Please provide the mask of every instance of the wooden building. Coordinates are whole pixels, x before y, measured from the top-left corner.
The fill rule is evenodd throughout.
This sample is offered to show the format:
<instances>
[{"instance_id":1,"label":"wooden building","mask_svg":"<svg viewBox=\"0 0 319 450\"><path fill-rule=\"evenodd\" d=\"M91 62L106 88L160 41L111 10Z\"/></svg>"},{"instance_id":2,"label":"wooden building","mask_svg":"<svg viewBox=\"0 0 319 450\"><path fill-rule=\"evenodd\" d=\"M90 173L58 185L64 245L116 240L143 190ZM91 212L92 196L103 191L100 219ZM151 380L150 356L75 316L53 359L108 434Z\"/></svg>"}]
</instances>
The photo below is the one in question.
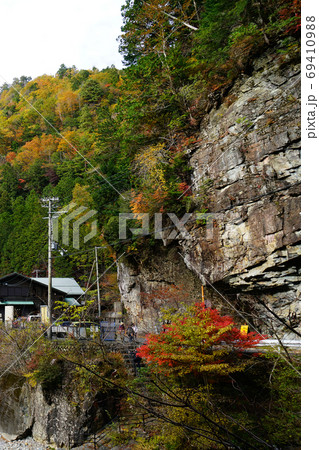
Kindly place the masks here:
<instances>
[{"instance_id":1,"label":"wooden building","mask_svg":"<svg viewBox=\"0 0 319 450\"><path fill-rule=\"evenodd\" d=\"M0 320L13 320L19 317L25 317L31 314L39 314L41 305L47 305L48 293L48 278L33 278L17 273L12 273L0 278ZM52 277L52 300L53 306L56 301L65 301L71 304L80 304L77 300L83 295L83 291L76 281L72 278L58 278Z\"/></svg>"}]
</instances>

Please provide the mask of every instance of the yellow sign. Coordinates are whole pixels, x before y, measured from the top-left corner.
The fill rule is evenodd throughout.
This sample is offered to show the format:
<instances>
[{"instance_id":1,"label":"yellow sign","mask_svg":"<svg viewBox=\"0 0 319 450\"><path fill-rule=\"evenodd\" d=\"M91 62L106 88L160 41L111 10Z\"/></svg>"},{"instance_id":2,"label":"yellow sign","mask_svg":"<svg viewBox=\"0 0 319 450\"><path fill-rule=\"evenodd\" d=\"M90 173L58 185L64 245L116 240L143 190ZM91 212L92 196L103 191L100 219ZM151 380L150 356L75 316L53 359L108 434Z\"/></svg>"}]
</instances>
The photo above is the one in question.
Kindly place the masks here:
<instances>
[{"instance_id":1,"label":"yellow sign","mask_svg":"<svg viewBox=\"0 0 319 450\"><path fill-rule=\"evenodd\" d=\"M248 325L242 325L240 329L241 334L245 335L246 336L247 336L248 330Z\"/></svg>"},{"instance_id":2,"label":"yellow sign","mask_svg":"<svg viewBox=\"0 0 319 450\"><path fill-rule=\"evenodd\" d=\"M48 323L48 307L45 305L41 305L41 322L45 324Z\"/></svg>"}]
</instances>

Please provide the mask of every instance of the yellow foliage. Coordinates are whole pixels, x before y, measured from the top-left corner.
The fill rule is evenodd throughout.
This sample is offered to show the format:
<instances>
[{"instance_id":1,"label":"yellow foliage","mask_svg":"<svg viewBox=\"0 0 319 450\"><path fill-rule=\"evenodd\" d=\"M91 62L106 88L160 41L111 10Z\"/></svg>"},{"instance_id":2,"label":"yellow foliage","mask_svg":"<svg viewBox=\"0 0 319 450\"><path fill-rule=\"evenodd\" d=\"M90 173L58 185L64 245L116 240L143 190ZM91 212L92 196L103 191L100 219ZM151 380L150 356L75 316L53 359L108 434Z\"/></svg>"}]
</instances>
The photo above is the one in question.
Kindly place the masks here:
<instances>
[{"instance_id":1,"label":"yellow foliage","mask_svg":"<svg viewBox=\"0 0 319 450\"><path fill-rule=\"evenodd\" d=\"M91 195L89 191L89 186L81 186L81 185L77 183L74 188L72 194L73 198L72 199L76 204L78 206L84 206L89 207L93 204L93 200Z\"/></svg>"},{"instance_id":2,"label":"yellow foliage","mask_svg":"<svg viewBox=\"0 0 319 450\"><path fill-rule=\"evenodd\" d=\"M27 380L30 386L32 387L36 387L37 383L37 381L35 377L37 371L34 371L30 373L25 373L24 376Z\"/></svg>"},{"instance_id":3,"label":"yellow foliage","mask_svg":"<svg viewBox=\"0 0 319 450\"><path fill-rule=\"evenodd\" d=\"M73 156L76 152L76 143L75 143L77 132L75 131L68 131L64 133L64 139L61 139L61 140L56 151L64 153L69 156Z\"/></svg>"},{"instance_id":4,"label":"yellow foliage","mask_svg":"<svg viewBox=\"0 0 319 450\"><path fill-rule=\"evenodd\" d=\"M167 188L165 180L163 165L168 159L168 152L165 148L164 144L157 144L156 146L152 146L148 147L142 152L136 156L135 161L135 169L140 179L144 185L150 187L154 187L165 191Z\"/></svg>"},{"instance_id":5,"label":"yellow foliage","mask_svg":"<svg viewBox=\"0 0 319 450\"><path fill-rule=\"evenodd\" d=\"M76 95L73 91L69 90L65 91L62 91L58 96L57 100L56 111L58 114L62 122L64 117L74 113L79 107L79 102L78 95Z\"/></svg>"},{"instance_id":6,"label":"yellow foliage","mask_svg":"<svg viewBox=\"0 0 319 450\"><path fill-rule=\"evenodd\" d=\"M162 212L163 203L168 196L168 187L165 178L165 168L164 164L169 162L169 153L163 144L157 144L146 148L135 157L134 164L135 172L139 179L139 184L144 188L142 192L136 194L133 190L132 193L132 199L130 203L131 210L135 214L137 219L140 219L139 215L145 213Z\"/></svg>"}]
</instances>

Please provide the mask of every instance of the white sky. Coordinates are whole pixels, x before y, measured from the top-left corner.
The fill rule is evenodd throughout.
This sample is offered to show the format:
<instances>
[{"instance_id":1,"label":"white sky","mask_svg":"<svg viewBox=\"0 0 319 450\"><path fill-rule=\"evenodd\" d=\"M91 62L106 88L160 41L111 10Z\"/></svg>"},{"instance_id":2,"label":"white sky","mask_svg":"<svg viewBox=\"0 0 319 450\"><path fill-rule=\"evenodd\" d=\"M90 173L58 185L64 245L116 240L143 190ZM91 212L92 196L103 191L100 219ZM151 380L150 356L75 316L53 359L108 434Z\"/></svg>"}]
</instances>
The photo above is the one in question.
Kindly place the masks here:
<instances>
[{"instance_id":1,"label":"white sky","mask_svg":"<svg viewBox=\"0 0 319 450\"><path fill-rule=\"evenodd\" d=\"M34 78L45 73L54 75L63 62L68 68L74 65L79 69L90 69L94 66L101 70L113 64L118 68L122 67L121 61L122 57L118 52L119 43L115 40L121 34L122 19L120 9L126 0L56 0L52 1L44 0L1 0L1 14L0 41L1 45L0 60L0 74L7 82L11 83L13 78L25 75ZM0 80L0 86L5 81Z\"/></svg>"}]
</instances>

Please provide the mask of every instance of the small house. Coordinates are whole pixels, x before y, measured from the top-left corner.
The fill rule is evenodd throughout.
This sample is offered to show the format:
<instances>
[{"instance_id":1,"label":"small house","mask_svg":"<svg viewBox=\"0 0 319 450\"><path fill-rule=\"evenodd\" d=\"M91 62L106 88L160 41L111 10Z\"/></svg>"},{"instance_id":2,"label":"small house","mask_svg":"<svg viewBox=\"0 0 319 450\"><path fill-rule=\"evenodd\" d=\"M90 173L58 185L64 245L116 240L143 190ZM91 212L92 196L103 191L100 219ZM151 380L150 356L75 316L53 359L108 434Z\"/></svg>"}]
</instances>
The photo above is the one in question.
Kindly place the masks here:
<instances>
[{"instance_id":1,"label":"small house","mask_svg":"<svg viewBox=\"0 0 319 450\"><path fill-rule=\"evenodd\" d=\"M48 299L48 277L43 277L35 278L26 276L18 273L11 273L0 278L0 320L11 321L18 317L25 317L31 314L39 314L41 306L47 305ZM70 304L81 305L78 301L84 292L77 282L72 278L60 278L52 277L52 306L57 301L64 301Z\"/></svg>"}]
</instances>

